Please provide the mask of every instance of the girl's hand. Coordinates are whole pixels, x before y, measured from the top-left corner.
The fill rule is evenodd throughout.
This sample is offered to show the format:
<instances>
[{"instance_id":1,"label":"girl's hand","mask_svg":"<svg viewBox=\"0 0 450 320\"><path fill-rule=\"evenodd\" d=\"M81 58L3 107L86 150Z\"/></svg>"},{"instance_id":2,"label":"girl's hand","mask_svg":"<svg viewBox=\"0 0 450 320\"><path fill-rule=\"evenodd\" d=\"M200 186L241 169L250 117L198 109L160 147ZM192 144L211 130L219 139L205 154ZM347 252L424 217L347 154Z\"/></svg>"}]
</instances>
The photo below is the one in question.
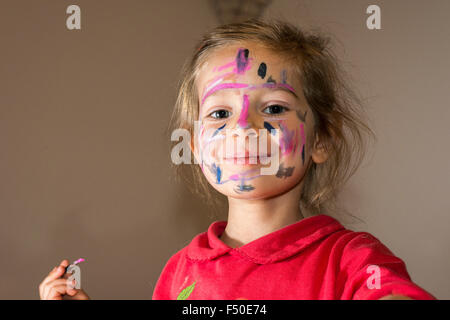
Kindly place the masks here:
<instances>
[{"instance_id":1,"label":"girl's hand","mask_svg":"<svg viewBox=\"0 0 450 320\"><path fill-rule=\"evenodd\" d=\"M69 275L65 273L65 268L70 265L68 259L64 259L59 266L55 267L48 275L39 285L40 300L90 300L89 296L81 289L71 288L76 285L73 282L71 287L67 279Z\"/></svg>"}]
</instances>

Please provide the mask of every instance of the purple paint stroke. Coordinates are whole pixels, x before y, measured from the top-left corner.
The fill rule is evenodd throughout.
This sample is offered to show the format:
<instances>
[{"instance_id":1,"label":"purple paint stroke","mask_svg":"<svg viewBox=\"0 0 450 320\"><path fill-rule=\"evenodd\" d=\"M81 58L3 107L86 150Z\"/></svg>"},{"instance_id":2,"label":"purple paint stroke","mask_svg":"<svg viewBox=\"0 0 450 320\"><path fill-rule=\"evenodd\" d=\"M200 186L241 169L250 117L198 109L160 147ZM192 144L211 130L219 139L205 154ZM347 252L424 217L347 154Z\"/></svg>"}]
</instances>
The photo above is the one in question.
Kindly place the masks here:
<instances>
[{"instance_id":1,"label":"purple paint stroke","mask_svg":"<svg viewBox=\"0 0 450 320\"><path fill-rule=\"evenodd\" d=\"M286 84L287 78L287 72L284 68L281 72L281 82L284 84Z\"/></svg>"},{"instance_id":2,"label":"purple paint stroke","mask_svg":"<svg viewBox=\"0 0 450 320\"><path fill-rule=\"evenodd\" d=\"M246 177L253 172L261 170L259 168L255 168L246 171L242 173L232 174L234 175L229 176L228 180L225 181L248 181L256 178L262 175L258 175L249 177Z\"/></svg>"},{"instance_id":3,"label":"purple paint stroke","mask_svg":"<svg viewBox=\"0 0 450 320\"><path fill-rule=\"evenodd\" d=\"M247 70L249 69L249 61L248 57L249 53L249 50L247 49L240 48L236 57L236 71L238 74L242 74Z\"/></svg>"},{"instance_id":4,"label":"purple paint stroke","mask_svg":"<svg viewBox=\"0 0 450 320\"><path fill-rule=\"evenodd\" d=\"M261 85L264 88L274 88L283 87L294 93L295 93L295 90L290 85L283 83L265 83Z\"/></svg>"},{"instance_id":5,"label":"purple paint stroke","mask_svg":"<svg viewBox=\"0 0 450 320\"><path fill-rule=\"evenodd\" d=\"M282 134L280 138L280 147L283 155L287 154L293 151L294 145L295 130L290 130L285 126L281 123L280 122L279 126L281 130Z\"/></svg>"}]
</instances>

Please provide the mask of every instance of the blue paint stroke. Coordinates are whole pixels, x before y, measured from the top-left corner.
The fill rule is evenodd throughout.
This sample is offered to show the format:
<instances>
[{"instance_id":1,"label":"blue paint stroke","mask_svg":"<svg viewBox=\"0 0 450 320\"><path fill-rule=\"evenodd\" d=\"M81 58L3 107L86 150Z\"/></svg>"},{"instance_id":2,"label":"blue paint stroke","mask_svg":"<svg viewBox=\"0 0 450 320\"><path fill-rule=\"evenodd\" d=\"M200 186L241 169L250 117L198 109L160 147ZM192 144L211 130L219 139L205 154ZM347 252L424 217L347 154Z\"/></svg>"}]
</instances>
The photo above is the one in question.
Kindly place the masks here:
<instances>
[{"instance_id":1,"label":"blue paint stroke","mask_svg":"<svg viewBox=\"0 0 450 320\"><path fill-rule=\"evenodd\" d=\"M220 167L215 165L214 163L213 165L213 171L215 171L217 183L221 184L221 177L222 173Z\"/></svg>"},{"instance_id":2,"label":"blue paint stroke","mask_svg":"<svg viewBox=\"0 0 450 320\"><path fill-rule=\"evenodd\" d=\"M218 128L213 134L211 138L212 138L220 132L220 130L222 130L226 125L225 123L223 126Z\"/></svg>"},{"instance_id":3,"label":"blue paint stroke","mask_svg":"<svg viewBox=\"0 0 450 320\"><path fill-rule=\"evenodd\" d=\"M275 130L275 129L270 123L266 122L264 122L264 127L273 135L277 132L273 131L272 133L272 129Z\"/></svg>"}]
</instances>

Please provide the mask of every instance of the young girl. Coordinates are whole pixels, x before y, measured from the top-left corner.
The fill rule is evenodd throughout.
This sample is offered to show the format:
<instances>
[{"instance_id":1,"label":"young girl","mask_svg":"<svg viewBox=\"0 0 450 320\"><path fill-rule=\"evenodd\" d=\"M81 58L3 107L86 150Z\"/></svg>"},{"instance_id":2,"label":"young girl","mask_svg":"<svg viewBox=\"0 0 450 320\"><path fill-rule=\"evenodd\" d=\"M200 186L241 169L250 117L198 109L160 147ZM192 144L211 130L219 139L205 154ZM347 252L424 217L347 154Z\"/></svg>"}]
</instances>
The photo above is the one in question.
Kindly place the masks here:
<instances>
[{"instance_id":1,"label":"young girl","mask_svg":"<svg viewBox=\"0 0 450 320\"><path fill-rule=\"evenodd\" d=\"M192 58L186 63L172 123L174 128L186 128L194 138L191 147L198 165L192 165L196 177L205 179L219 192L228 198L228 221L214 221L206 232L198 235L185 247L168 260L154 289L153 299L407 299L436 299L413 283L402 260L395 256L377 239L368 233L348 231L336 220L327 215L324 209L361 161L363 153L363 132L372 133L361 119L358 100L343 80L340 70L325 38L306 34L292 25L281 22L266 23L253 20L247 22L220 26L204 36ZM267 155L278 154L278 169L272 174L261 174L264 157L252 155L245 143L235 142L236 147L227 153L225 145L230 136L224 130L233 130L242 136L262 138L264 130L272 132L278 129L277 150L271 150L271 145L267 140ZM194 122L200 121L200 132L195 137Z\"/></svg>"},{"instance_id":2,"label":"young girl","mask_svg":"<svg viewBox=\"0 0 450 320\"><path fill-rule=\"evenodd\" d=\"M173 129L184 128L191 133L190 147L197 163L190 165L202 194L209 196L208 183L228 199L228 221L213 221L207 231L196 236L188 245L172 256L166 264L154 289L153 299L426 299L436 298L412 282L403 261L397 257L376 238L368 233L346 230L337 220L327 215L339 188L355 171L362 160L364 143L363 134L372 132L362 120L360 103L345 81L325 37L306 34L288 23L251 20L246 22L221 26L206 34L192 57L185 66L172 123ZM82 300L89 297L81 290L66 291L62 269L54 271L41 284L41 298L60 297L63 293ZM254 154L250 146L255 137L258 141L258 154ZM196 133L195 124L201 125Z\"/></svg>"}]
</instances>

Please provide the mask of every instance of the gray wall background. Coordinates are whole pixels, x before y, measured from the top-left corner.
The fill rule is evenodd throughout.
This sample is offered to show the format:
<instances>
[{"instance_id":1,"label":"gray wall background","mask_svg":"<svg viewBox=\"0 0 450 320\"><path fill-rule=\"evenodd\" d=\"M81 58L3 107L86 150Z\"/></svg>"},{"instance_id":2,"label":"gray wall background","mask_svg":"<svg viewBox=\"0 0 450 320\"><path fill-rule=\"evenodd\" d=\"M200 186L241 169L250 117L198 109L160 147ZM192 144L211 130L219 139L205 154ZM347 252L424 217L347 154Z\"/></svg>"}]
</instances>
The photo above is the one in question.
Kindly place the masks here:
<instances>
[{"instance_id":1,"label":"gray wall background","mask_svg":"<svg viewBox=\"0 0 450 320\"><path fill-rule=\"evenodd\" d=\"M72 261L83 256L87 261L82 264L82 286L93 299L150 299L157 279L166 261L197 234L206 230L212 221L226 218L226 208L216 217L184 187L174 182L169 166L169 142L164 134L175 98L178 75L182 64L203 32L217 23L207 0L185 1L47 1L0 1L0 37L1 41L0 80L0 250L0 299L39 299L38 285L50 270L64 258ZM449 1L275 0L264 15L284 19L306 28L316 27L334 34L338 42L338 53L367 102L371 125L379 140L365 163L342 192L341 203L353 214L365 222L345 225L354 230L371 232L405 261L412 280L442 300L450 298L449 258L450 190L449 113L448 105L450 25L447 19L450 6ZM70 31L65 28L66 8L71 4L80 5L82 12L82 31ZM366 29L366 9L371 3L381 6L382 31Z\"/></svg>"}]
</instances>

